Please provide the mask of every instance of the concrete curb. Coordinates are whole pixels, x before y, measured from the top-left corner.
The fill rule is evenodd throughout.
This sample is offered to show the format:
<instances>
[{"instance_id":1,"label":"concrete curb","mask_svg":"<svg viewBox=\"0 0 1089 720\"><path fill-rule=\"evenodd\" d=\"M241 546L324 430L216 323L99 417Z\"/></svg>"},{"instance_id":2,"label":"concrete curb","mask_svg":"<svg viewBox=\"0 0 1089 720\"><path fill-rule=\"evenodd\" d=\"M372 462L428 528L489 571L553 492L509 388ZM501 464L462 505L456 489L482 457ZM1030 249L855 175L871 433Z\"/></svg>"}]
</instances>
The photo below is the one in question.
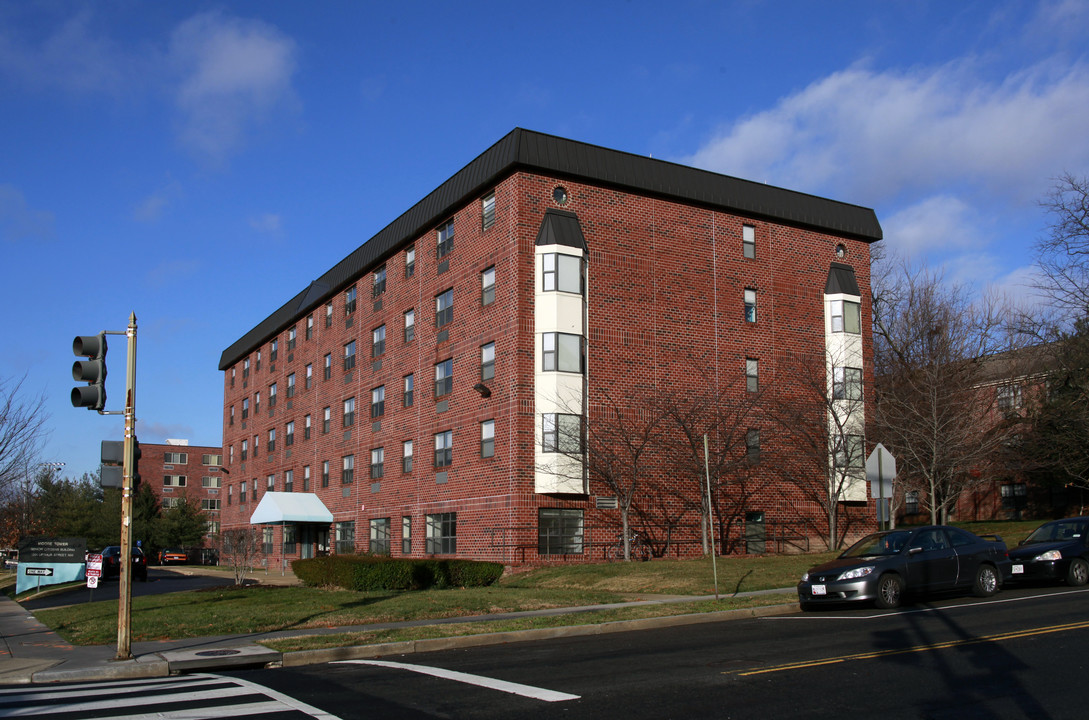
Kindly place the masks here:
<instances>
[{"instance_id":1,"label":"concrete curb","mask_svg":"<svg viewBox=\"0 0 1089 720\"><path fill-rule=\"evenodd\" d=\"M793 613L801 610L797 602L786 604L729 610L600 623L481 634L442 638L434 638L402 642L287 652L282 655L282 667L294 667L356 659L366 659L391 655L407 654L567 637L587 636L715 622L773 616Z\"/></svg>"}]
</instances>

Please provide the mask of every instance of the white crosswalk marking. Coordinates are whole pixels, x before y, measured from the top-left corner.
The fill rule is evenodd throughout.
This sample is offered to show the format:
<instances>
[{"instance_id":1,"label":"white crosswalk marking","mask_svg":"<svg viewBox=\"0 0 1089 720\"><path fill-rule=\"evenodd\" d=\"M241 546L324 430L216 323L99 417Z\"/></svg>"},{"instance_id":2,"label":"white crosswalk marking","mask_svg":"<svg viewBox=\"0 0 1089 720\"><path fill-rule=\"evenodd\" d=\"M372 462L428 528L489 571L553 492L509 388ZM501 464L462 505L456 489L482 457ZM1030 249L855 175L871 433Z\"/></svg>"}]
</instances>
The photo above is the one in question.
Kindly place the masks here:
<instances>
[{"instance_id":1,"label":"white crosswalk marking","mask_svg":"<svg viewBox=\"0 0 1089 720\"><path fill-rule=\"evenodd\" d=\"M334 664L352 664L369 665L404 670L478 686L548 702L558 702L579 699L580 696L512 682L440 668L395 662L374 660L345 660Z\"/></svg>"},{"instance_id":2,"label":"white crosswalk marking","mask_svg":"<svg viewBox=\"0 0 1089 720\"><path fill-rule=\"evenodd\" d=\"M271 689L241 679L209 674L195 674L182 677L35 687L23 687L0 690L0 718L51 717L77 718L84 717L104 717L103 712L108 710L111 720L198 720L202 718L227 718L279 713L300 713L318 720L340 720L335 716Z\"/></svg>"}]
</instances>

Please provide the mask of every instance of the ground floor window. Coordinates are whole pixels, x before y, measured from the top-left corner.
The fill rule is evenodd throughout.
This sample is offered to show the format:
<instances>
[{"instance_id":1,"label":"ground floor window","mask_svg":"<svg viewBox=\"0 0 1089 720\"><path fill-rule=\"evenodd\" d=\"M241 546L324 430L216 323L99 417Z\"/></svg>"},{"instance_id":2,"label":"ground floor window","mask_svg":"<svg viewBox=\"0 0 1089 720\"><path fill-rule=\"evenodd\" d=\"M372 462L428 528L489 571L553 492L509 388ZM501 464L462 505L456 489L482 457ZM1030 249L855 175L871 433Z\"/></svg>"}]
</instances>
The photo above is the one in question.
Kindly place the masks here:
<instances>
[{"instance_id":1,"label":"ground floor window","mask_svg":"<svg viewBox=\"0 0 1089 720\"><path fill-rule=\"evenodd\" d=\"M284 554L288 555L296 553L296 545L297 541L296 536L296 526L292 524L285 524L283 527L283 536Z\"/></svg>"},{"instance_id":2,"label":"ground floor window","mask_svg":"<svg viewBox=\"0 0 1089 720\"><path fill-rule=\"evenodd\" d=\"M370 520L370 540L369 551L373 554L390 554L390 547L391 525L390 518L375 518Z\"/></svg>"},{"instance_id":3,"label":"ground floor window","mask_svg":"<svg viewBox=\"0 0 1089 720\"><path fill-rule=\"evenodd\" d=\"M408 555L412 553L411 540L411 532L412 520L411 516L402 516L402 553Z\"/></svg>"},{"instance_id":4,"label":"ground floor window","mask_svg":"<svg viewBox=\"0 0 1089 720\"><path fill-rule=\"evenodd\" d=\"M352 554L355 550L355 524L353 520L335 523L335 550L337 555Z\"/></svg>"},{"instance_id":5,"label":"ground floor window","mask_svg":"<svg viewBox=\"0 0 1089 720\"><path fill-rule=\"evenodd\" d=\"M578 509L540 508L538 512L538 553L542 555L583 554L583 538L584 518L583 511Z\"/></svg>"},{"instance_id":6,"label":"ground floor window","mask_svg":"<svg viewBox=\"0 0 1089 720\"><path fill-rule=\"evenodd\" d=\"M915 490L905 492L905 514L915 514L919 512L919 492Z\"/></svg>"},{"instance_id":7,"label":"ground floor window","mask_svg":"<svg viewBox=\"0 0 1089 720\"><path fill-rule=\"evenodd\" d=\"M274 550L274 529L270 526L265 526L263 529L263 537L262 550L266 557L272 555Z\"/></svg>"},{"instance_id":8,"label":"ground floor window","mask_svg":"<svg viewBox=\"0 0 1089 720\"><path fill-rule=\"evenodd\" d=\"M426 553L431 554L451 554L456 553L456 513L443 513L426 516L427 529L426 536Z\"/></svg>"}]
</instances>

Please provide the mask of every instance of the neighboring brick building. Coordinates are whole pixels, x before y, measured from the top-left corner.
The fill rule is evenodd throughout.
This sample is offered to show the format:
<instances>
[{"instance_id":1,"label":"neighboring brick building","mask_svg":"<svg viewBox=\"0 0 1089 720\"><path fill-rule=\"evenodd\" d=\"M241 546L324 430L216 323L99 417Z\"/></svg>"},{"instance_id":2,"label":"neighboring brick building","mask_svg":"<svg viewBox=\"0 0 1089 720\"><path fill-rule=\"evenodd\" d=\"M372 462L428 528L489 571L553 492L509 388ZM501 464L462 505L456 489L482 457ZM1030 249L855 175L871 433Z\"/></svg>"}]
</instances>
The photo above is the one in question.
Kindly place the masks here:
<instances>
[{"instance_id":1,"label":"neighboring brick building","mask_svg":"<svg viewBox=\"0 0 1089 720\"><path fill-rule=\"evenodd\" d=\"M708 383L742 398L759 388L785 399L795 390L785 357L848 357L848 388L869 387L869 246L882 232L871 210L517 128L223 351L225 467L222 529L260 524L273 559L370 550L400 555L453 554L512 563L590 557L590 548L617 537L616 493L593 482L562 447L592 426L604 397ZM744 506L769 522L790 522L814 510L791 487L774 484ZM689 514L674 537L674 547L690 553L698 517ZM843 490L843 500L866 507L866 486L859 480ZM639 524L653 534L659 522L644 496ZM788 453L767 430L762 452ZM668 483L669 467L658 465L655 476ZM863 416L857 414L859 449Z\"/></svg>"},{"instance_id":2,"label":"neighboring brick building","mask_svg":"<svg viewBox=\"0 0 1089 720\"><path fill-rule=\"evenodd\" d=\"M159 500L162 508L167 509L180 498L185 497L206 512L209 523L205 546L211 546L211 537L220 531L220 502L227 475L222 468L222 451L221 447L199 446L190 446L187 440L168 439L166 444L140 443L141 457L139 463L141 481L149 485Z\"/></svg>"}]
</instances>

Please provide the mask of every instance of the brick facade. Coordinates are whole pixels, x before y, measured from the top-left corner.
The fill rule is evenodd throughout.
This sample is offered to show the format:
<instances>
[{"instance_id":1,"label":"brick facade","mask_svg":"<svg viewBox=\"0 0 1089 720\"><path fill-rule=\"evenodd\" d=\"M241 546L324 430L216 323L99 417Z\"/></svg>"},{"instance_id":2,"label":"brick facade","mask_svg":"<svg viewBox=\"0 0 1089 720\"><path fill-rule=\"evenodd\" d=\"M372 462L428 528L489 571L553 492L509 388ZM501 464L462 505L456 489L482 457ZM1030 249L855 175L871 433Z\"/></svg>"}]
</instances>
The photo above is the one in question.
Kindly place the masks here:
<instances>
[{"instance_id":1,"label":"brick facade","mask_svg":"<svg viewBox=\"0 0 1089 720\"><path fill-rule=\"evenodd\" d=\"M220 519L220 501L228 476L222 469L222 449L218 447L190 445L175 441L165 444L140 443L141 456L139 463L141 481L151 488L164 509L170 506L172 500L183 497L204 510L210 524L205 544L210 547L214 535L218 532Z\"/></svg>"},{"instance_id":2,"label":"brick facade","mask_svg":"<svg viewBox=\"0 0 1089 720\"><path fill-rule=\"evenodd\" d=\"M785 398L797 390L784 359L825 354L825 285L831 262L849 263L858 280L863 319L870 317L869 246L875 234L844 232L629 187L518 164L486 178L487 183L447 202L423 229L392 241L377 259L346 273L338 287L312 287L281 312L271 332L257 327L224 354L224 487L220 492L223 530L245 526L266 491L285 492L285 473L292 473L291 492L315 493L333 515L333 527L271 527L273 562L335 550L337 523L354 522L354 548L413 555L448 554L514 563L596 558L597 547L616 539L618 511L598 508L599 500L616 494L590 480L585 493L535 493L536 450L541 442L534 376L541 362L540 335L535 330L536 245L546 210L574 213L586 243L585 423L611 398L637 396L641 387L664 393L710 383L727 397L745 398L745 359L759 359L760 384ZM638 526L664 551L662 515L683 516L670 547L673 554L696 554L698 517L661 491L671 483L669 463L657 460L638 499ZM816 512L795 489L766 477L741 511L760 511L768 523L794 523ZM584 511L582 541L571 555L538 553L539 511L544 507ZM436 396L436 366L452 359L451 393ZM436 467L436 435L451 431L450 464ZM436 299L452 289L452 321L438 328ZM786 453L770 426L761 430L762 453ZM439 229L453 220L453 250L438 258ZM370 544L370 522L387 518L388 543ZM744 290L756 290L759 304L756 322L745 320ZM494 343L494 379L482 376L482 347ZM745 258L742 247L743 225L755 227L755 258ZM493 453L482 458L482 422L494 424ZM494 300L484 298L481 274L494 267ZM638 158L640 173L680 167ZM372 390L384 388L384 410L372 416ZM384 351L372 354L374 330L385 326ZM412 405L406 408L402 388L409 373L414 381ZM485 228L485 199L494 194L494 222ZM743 531L741 517L721 518L734 536ZM456 519L455 548L440 521ZM415 316L414 337L405 340L405 313ZM404 442L412 441L412 469L404 471ZM355 398L354 417L345 425L344 401ZM355 342L354 366L345 368L345 347ZM385 268L384 290L375 294L376 269ZM383 465L371 472L372 450L382 449ZM346 456L355 458L349 483L341 470ZM411 276L405 271L408 248L416 250ZM872 518L872 502L851 510ZM863 330L864 356L870 358L871 337ZM347 290L356 288L354 311L349 312ZM401 542L407 517L408 545ZM865 387L873 381L867 362Z\"/></svg>"}]
</instances>

